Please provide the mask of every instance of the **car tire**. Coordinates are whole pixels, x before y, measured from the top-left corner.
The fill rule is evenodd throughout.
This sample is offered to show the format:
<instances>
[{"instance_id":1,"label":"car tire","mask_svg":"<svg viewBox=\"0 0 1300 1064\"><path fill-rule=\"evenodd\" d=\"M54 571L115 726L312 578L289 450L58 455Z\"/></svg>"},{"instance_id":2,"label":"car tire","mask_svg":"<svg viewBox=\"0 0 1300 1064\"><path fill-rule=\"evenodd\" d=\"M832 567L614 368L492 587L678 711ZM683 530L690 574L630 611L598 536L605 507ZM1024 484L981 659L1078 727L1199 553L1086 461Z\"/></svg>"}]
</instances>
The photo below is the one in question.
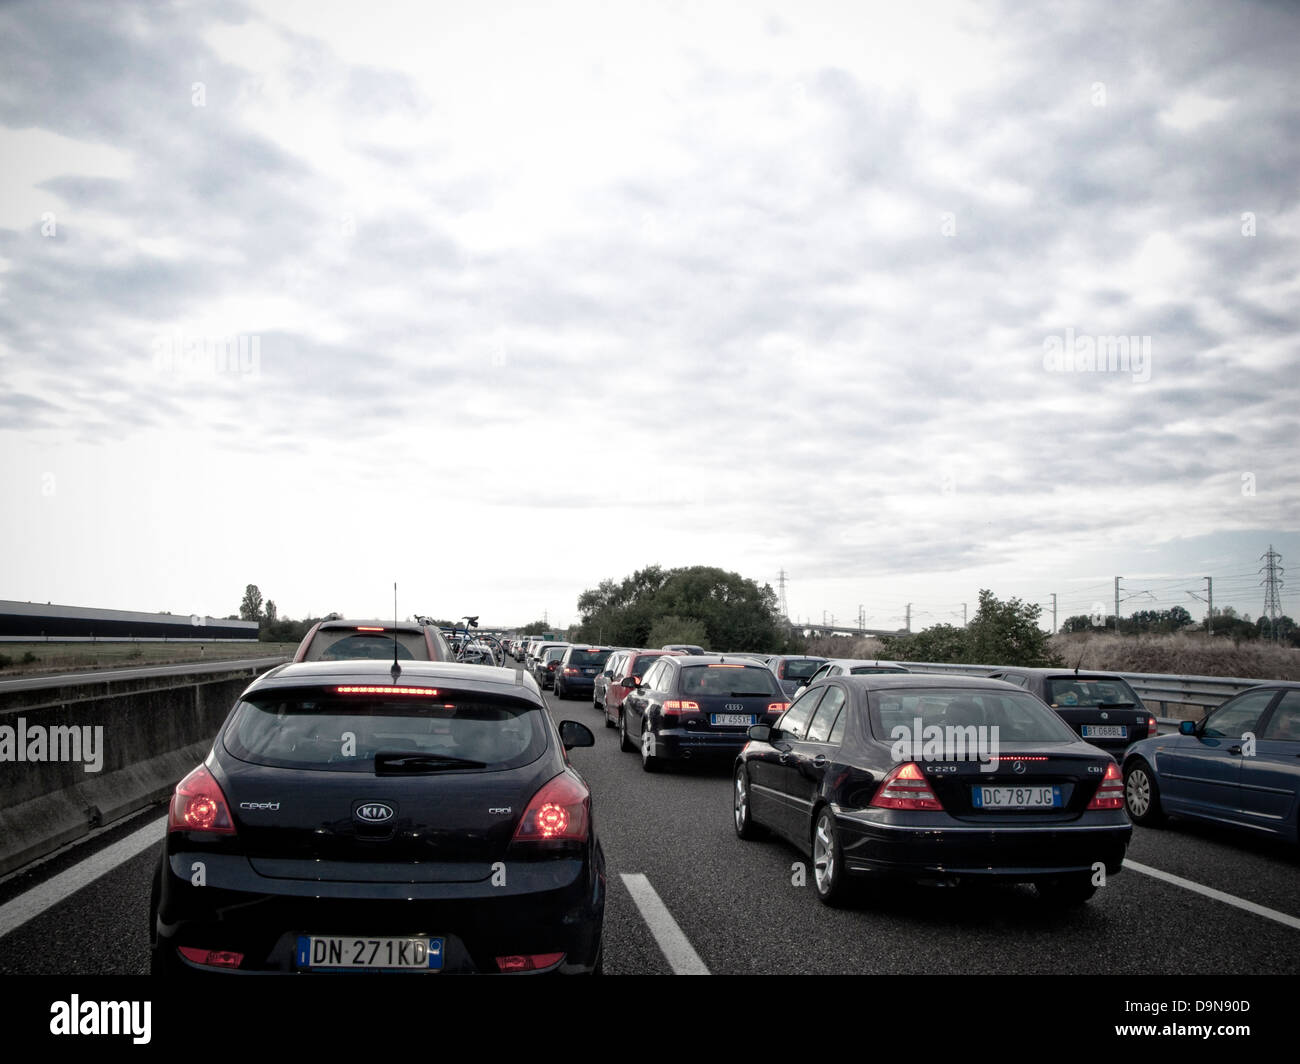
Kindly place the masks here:
<instances>
[{"instance_id":1,"label":"car tire","mask_svg":"<svg viewBox=\"0 0 1300 1064\"><path fill-rule=\"evenodd\" d=\"M1130 762L1124 769L1124 786L1125 808L1131 820L1137 824L1150 827L1160 825L1165 819L1161 804L1159 790L1153 770L1145 760L1139 757Z\"/></svg>"},{"instance_id":2,"label":"car tire","mask_svg":"<svg viewBox=\"0 0 1300 1064\"><path fill-rule=\"evenodd\" d=\"M812 832L812 845L814 872L814 886L820 901L831 907L843 906L849 899L850 889L833 812L829 806L824 806L819 810Z\"/></svg>"},{"instance_id":3,"label":"car tire","mask_svg":"<svg viewBox=\"0 0 1300 1064\"><path fill-rule=\"evenodd\" d=\"M1092 873L1084 872L1037 883L1036 888L1038 895L1043 902L1054 907L1075 907L1087 903L1092 897L1097 889L1092 880Z\"/></svg>"},{"instance_id":4,"label":"car tire","mask_svg":"<svg viewBox=\"0 0 1300 1064\"><path fill-rule=\"evenodd\" d=\"M750 801L750 787L747 770L744 765L738 765L733 776L733 824L736 834L740 839L749 841L762 837L764 830L753 822Z\"/></svg>"},{"instance_id":5,"label":"car tire","mask_svg":"<svg viewBox=\"0 0 1300 1064\"><path fill-rule=\"evenodd\" d=\"M613 728L617 725L610 718L603 705L601 709L604 724L606 728Z\"/></svg>"},{"instance_id":6,"label":"car tire","mask_svg":"<svg viewBox=\"0 0 1300 1064\"><path fill-rule=\"evenodd\" d=\"M648 773L657 773L662 767L662 758L648 753L649 748L652 737L652 732L643 720L640 747L642 770Z\"/></svg>"},{"instance_id":7,"label":"car tire","mask_svg":"<svg viewBox=\"0 0 1300 1064\"><path fill-rule=\"evenodd\" d=\"M566 697L564 692L563 685L557 680L554 685L554 692L557 699L561 700L565 700Z\"/></svg>"},{"instance_id":8,"label":"car tire","mask_svg":"<svg viewBox=\"0 0 1300 1064\"><path fill-rule=\"evenodd\" d=\"M626 722L627 716L625 712L620 711L618 727L620 743L620 750L624 752L633 752L637 749L636 745L632 743L627 733L626 726Z\"/></svg>"}]
</instances>

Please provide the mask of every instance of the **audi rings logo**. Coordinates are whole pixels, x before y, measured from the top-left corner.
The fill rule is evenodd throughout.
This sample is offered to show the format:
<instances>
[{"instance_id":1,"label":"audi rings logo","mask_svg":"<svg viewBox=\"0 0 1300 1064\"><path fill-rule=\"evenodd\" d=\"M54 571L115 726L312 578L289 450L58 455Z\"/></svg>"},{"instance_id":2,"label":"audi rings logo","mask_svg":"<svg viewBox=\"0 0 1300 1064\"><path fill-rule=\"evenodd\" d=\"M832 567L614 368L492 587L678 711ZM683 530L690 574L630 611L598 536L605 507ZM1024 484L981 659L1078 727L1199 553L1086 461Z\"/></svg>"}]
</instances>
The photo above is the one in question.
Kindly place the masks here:
<instances>
[{"instance_id":1,"label":"audi rings logo","mask_svg":"<svg viewBox=\"0 0 1300 1064\"><path fill-rule=\"evenodd\" d=\"M383 802L368 802L358 806L354 812L356 818L366 823L375 824L381 824L393 818L395 814L393 807Z\"/></svg>"}]
</instances>

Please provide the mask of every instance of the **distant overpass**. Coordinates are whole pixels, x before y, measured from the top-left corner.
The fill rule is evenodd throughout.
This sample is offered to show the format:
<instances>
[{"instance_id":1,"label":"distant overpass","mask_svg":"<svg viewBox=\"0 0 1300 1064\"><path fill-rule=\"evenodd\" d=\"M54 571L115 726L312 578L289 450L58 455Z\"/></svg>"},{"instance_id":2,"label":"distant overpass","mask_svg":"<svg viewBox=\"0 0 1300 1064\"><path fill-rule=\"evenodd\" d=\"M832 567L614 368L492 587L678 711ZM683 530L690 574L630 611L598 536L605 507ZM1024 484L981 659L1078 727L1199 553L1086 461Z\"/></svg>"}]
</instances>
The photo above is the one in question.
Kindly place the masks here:
<instances>
[{"instance_id":1,"label":"distant overpass","mask_svg":"<svg viewBox=\"0 0 1300 1064\"><path fill-rule=\"evenodd\" d=\"M801 632L806 635L819 636L840 635L854 637L885 636L905 636L913 633L906 630L884 630L822 624L801 624L790 621L789 626L792 630Z\"/></svg>"}]
</instances>

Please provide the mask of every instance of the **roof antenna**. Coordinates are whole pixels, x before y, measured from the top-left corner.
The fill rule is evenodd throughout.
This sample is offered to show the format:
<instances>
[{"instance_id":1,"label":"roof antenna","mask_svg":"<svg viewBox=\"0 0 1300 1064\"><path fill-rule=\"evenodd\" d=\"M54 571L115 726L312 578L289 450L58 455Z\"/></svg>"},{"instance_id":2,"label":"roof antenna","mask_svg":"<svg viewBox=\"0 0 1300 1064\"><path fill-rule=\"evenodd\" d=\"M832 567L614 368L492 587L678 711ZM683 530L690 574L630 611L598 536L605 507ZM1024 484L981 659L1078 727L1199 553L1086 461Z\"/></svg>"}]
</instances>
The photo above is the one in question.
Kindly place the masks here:
<instances>
[{"instance_id":1,"label":"roof antenna","mask_svg":"<svg viewBox=\"0 0 1300 1064\"><path fill-rule=\"evenodd\" d=\"M398 660L397 617L397 583L394 581L394 628L393 632L394 644L394 655L393 664L390 670L390 675L395 686L402 672Z\"/></svg>"}]
</instances>

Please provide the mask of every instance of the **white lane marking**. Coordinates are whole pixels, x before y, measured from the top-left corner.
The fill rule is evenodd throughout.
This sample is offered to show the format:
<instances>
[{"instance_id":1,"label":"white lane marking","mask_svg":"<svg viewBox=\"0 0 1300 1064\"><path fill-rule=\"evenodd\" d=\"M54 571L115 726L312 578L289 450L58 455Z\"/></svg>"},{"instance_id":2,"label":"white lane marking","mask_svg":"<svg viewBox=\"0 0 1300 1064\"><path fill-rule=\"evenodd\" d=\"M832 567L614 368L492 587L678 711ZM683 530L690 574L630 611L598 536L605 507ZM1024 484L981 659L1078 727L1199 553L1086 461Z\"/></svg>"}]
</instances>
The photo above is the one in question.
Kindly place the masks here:
<instances>
[{"instance_id":1,"label":"white lane marking","mask_svg":"<svg viewBox=\"0 0 1300 1064\"><path fill-rule=\"evenodd\" d=\"M0 939L92 882L165 838L166 818L160 818L93 855L75 866L22 894L0 907Z\"/></svg>"},{"instance_id":2,"label":"white lane marking","mask_svg":"<svg viewBox=\"0 0 1300 1064\"><path fill-rule=\"evenodd\" d=\"M1123 862L1123 867L1139 872L1225 903L1296 929L1300 929L1300 918L1269 908L1143 864L1138 863L1126 858Z\"/></svg>"},{"instance_id":3,"label":"white lane marking","mask_svg":"<svg viewBox=\"0 0 1300 1064\"><path fill-rule=\"evenodd\" d=\"M674 973L678 975L710 975L709 971L644 874L621 874L621 878Z\"/></svg>"}]
</instances>

